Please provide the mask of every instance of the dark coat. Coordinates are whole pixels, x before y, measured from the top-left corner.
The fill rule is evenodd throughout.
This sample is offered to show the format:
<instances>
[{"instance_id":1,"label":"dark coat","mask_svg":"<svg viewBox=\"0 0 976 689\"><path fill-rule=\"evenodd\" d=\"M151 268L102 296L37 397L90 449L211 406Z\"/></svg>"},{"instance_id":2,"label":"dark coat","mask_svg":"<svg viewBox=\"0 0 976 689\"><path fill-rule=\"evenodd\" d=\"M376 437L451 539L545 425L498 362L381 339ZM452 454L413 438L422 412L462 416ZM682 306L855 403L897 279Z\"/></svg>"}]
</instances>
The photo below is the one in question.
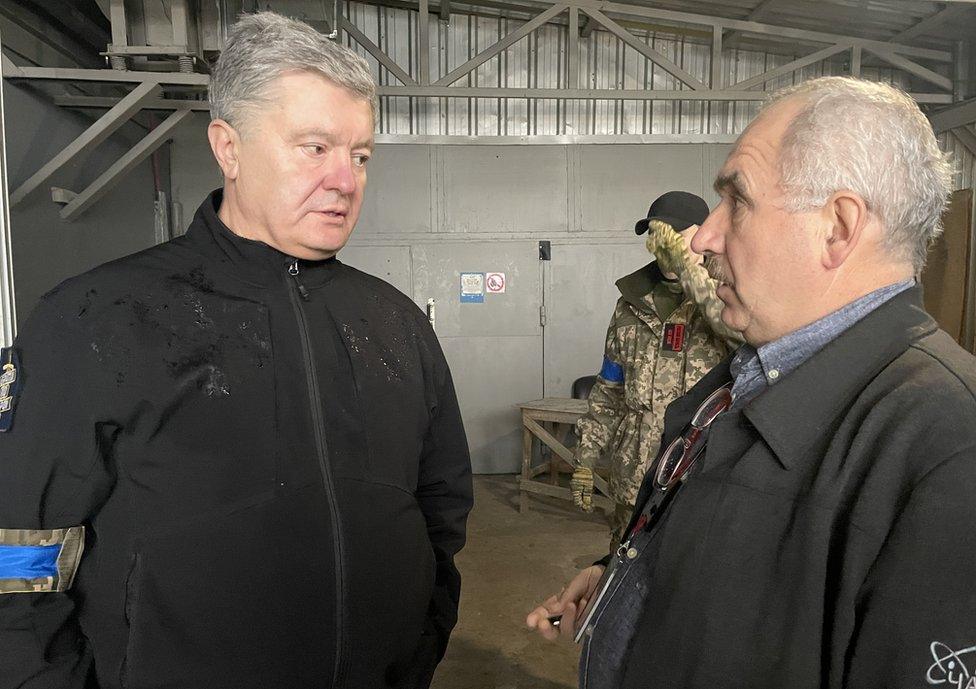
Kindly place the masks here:
<instances>
[{"instance_id":1,"label":"dark coat","mask_svg":"<svg viewBox=\"0 0 976 689\"><path fill-rule=\"evenodd\" d=\"M384 282L335 261L299 262L297 276L287 271L293 260L263 244L235 236L218 220L219 192L206 199L185 236L67 281L43 299L17 339L24 379L10 432L0 435L0 527L32 529L87 525L87 547L75 585L68 593L0 595L0 687L79 688L94 659L92 674L100 687L350 688L425 686L456 622L460 578L452 559L462 546L472 497L469 454L448 366L425 316L412 301Z\"/></svg>"},{"instance_id":2,"label":"dark coat","mask_svg":"<svg viewBox=\"0 0 976 689\"><path fill-rule=\"evenodd\" d=\"M741 409L720 416L712 427L705 456L658 522L659 558L648 583L650 591L626 664L624 689L721 687L801 689L853 687L918 688L937 682L948 688L969 687L976 660L976 361L945 334L922 308L921 289L913 288L883 305ZM728 361L667 410L665 444L680 433L703 398L729 380ZM644 504L650 486L645 483L637 506Z\"/></svg>"}]
</instances>

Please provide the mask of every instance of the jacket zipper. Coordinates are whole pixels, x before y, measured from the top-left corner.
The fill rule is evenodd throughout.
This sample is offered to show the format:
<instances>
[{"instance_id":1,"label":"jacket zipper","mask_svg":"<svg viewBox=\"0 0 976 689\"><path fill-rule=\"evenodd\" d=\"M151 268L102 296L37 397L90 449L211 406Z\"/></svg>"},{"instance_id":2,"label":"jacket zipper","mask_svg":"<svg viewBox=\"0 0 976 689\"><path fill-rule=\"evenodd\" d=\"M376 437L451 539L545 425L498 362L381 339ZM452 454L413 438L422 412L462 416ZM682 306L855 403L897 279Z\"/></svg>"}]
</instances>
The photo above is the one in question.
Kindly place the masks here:
<instances>
[{"instance_id":1,"label":"jacket zipper","mask_svg":"<svg viewBox=\"0 0 976 689\"><path fill-rule=\"evenodd\" d=\"M334 672L331 687L339 688L343 667L343 640L344 566L342 556L342 538L333 480L328 461L328 450L324 432L325 425L323 417L317 379L306 317L300 301L310 302L310 294L299 279L299 261L295 258L286 270L295 286L294 290L289 287L288 292L300 329L302 350L305 361L305 369L319 465L335 530L334 551L336 566L336 654Z\"/></svg>"}]
</instances>

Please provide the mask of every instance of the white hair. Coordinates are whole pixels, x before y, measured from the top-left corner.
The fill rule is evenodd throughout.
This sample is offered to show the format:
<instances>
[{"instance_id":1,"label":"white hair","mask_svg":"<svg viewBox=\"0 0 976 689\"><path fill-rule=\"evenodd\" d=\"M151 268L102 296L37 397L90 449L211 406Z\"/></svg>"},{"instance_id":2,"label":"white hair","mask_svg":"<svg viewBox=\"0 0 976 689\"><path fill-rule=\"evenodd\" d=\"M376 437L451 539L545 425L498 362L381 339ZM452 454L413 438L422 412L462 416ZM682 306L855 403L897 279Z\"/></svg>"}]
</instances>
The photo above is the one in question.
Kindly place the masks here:
<instances>
[{"instance_id":1,"label":"white hair","mask_svg":"<svg viewBox=\"0 0 976 689\"><path fill-rule=\"evenodd\" d=\"M269 11L241 16L230 29L222 52L212 69L209 91L211 118L224 120L241 131L248 112L271 103L270 85L285 72L300 71L316 73L369 103L375 118L376 102L376 87L366 61L349 49L335 43L307 24Z\"/></svg>"},{"instance_id":2,"label":"white hair","mask_svg":"<svg viewBox=\"0 0 976 689\"><path fill-rule=\"evenodd\" d=\"M788 126L781 144L780 161L781 184L787 196L790 212L797 212L822 206L833 193L842 190L853 191L862 197L868 208L881 222L885 231L885 247L894 258L911 262L918 273L924 265L928 246L942 231L941 218L951 189L952 169L947 156L940 149L930 124L913 99L903 92L889 85L847 77L823 77L778 91L762 109L767 108L786 99L799 99L801 109Z\"/></svg>"}]
</instances>

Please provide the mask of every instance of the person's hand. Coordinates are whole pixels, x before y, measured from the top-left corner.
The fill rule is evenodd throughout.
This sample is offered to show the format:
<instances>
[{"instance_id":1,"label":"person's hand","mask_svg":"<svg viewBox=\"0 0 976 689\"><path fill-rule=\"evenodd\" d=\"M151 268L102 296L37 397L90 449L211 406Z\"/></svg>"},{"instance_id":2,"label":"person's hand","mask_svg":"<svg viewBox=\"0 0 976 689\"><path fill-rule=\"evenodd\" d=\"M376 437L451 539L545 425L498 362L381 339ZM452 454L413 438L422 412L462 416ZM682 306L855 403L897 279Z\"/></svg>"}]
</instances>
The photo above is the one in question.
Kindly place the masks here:
<instances>
[{"instance_id":1,"label":"person's hand","mask_svg":"<svg viewBox=\"0 0 976 689\"><path fill-rule=\"evenodd\" d=\"M594 488L594 484L593 469L582 466L578 466L574 472L571 479L570 485L574 503L577 507L586 512L592 511L593 507L592 501Z\"/></svg>"},{"instance_id":2,"label":"person's hand","mask_svg":"<svg viewBox=\"0 0 976 689\"><path fill-rule=\"evenodd\" d=\"M560 638L573 640L579 619L589 600L594 594L604 570L603 565L593 565L579 572L560 594L552 596L529 613L526 619L527 628L535 630L546 639L552 641ZM562 619L559 625L555 627L549 621L549 617L561 615Z\"/></svg>"}]
</instances>

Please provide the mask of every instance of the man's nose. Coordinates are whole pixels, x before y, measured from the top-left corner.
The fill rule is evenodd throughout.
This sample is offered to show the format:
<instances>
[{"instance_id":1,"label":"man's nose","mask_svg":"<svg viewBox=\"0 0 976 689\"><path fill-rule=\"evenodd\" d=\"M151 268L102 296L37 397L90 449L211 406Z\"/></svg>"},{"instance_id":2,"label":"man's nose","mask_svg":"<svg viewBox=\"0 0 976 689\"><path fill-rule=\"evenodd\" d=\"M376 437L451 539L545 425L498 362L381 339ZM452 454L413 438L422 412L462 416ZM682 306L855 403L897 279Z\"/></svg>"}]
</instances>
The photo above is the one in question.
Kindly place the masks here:
<instances>
[{"instance_id":1,"label":"man's nose","mask_svg":"<svg viewBox=\"0 0 976 689\"><path fill-rule=\"evenodd\" d=\"M323 185L330 190L335 190L344 195L350 195L355 192L358 182L356 172L353 161L350 155L335 151L328 173L323 180Z\"/></svg>"},{"instance_id":2,"label":"man's nose","mask_svg":"<svg viewBox=\"0 0 976 689\"><path fill-rule=\"evenodd\" d=\"M724 203L720 203L709 215L692 238L691 245L692 251L699 254L724 254L724 246L725 226L727 222L726 214L723 208Z\"/></svg>"}]
</instances>

